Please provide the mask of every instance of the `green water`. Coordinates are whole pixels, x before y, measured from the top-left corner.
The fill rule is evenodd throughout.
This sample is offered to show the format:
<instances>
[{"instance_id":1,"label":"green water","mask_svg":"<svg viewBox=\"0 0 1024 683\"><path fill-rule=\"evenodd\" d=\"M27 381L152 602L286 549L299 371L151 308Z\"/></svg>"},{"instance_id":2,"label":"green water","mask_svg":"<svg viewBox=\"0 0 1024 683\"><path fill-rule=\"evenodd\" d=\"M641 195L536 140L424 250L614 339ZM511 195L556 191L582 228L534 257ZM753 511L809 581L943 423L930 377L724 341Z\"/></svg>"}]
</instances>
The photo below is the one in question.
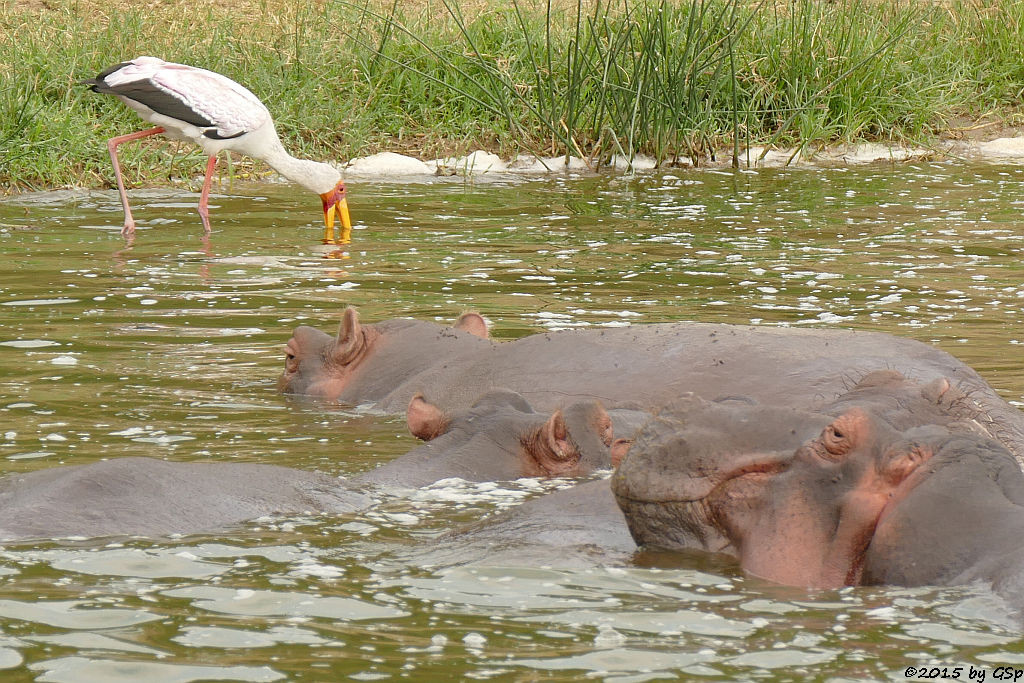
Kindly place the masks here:
<instances>
[{"instance_id":1,"label":"green water","mask_svg":"<svg viewBox=\"0 0 1024 683\"><path fill-rule=\"evenodd\" d=\"M499 339L549 328L689 320L859 328L885 331L935 343L974 366L1012 403L1024 402L1021 311L1024 294L1024 168L921 164L856 170L666 171L645 176L403 184L351 182L354 242L345 259L322 259L317 200L287 186L224 185L211 201L214 233L204 245L193 193L143 190L132 196L140 233L129 248L120 237L121 208L113 192L32 194L0 201L0 470L21 472L130 454L182 460L267 462L343 475L364 471L415 446L401 418L285 400L274 390L284 343L297 323L333 329L344 305L355 304L366 322L399 315L449 322L467 308L483 312ZM528 481L397 495L358 515L262 520L232 532L167 540L95 540L0 547L0 675L6 680L105 681L474 679L516 680L791 679L903 680L906 666L959 665L993 673L1000 664L1024 668L1024 641L994 598L979 588L861 588L807 593L744 576L730 563L714 558L672 558L613 567L567 567L554 549L546 565L491 566L465 553L445 532L503 510L540 490Z\"/></svg>"}]
</instances>

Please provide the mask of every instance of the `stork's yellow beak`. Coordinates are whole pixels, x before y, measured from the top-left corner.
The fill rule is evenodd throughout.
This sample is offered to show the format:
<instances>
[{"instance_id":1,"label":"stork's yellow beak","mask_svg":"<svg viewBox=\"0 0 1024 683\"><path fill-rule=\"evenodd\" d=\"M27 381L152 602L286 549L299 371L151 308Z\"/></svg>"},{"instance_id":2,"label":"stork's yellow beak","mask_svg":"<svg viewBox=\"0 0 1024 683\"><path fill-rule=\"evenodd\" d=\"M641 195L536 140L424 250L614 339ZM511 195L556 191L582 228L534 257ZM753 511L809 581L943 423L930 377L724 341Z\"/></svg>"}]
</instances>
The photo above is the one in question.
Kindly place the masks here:
<instances>
[{"instance_id":1,"label":"stork's yellow beak","mask_svg":"<svg viewBox=\"0 0 1024 683\"><path fill-rule=\"evenodd\" d=\"M338 186L330 192L320 195L323 201L325 230L323 244L348 244L351 240L352 225L347 203L345 185L340 181ZM341 222L341 234L339 238L334 228L336 218Z\"/></svg>"},{"instance_id":2,"label":"stork's yellow beak","mask_svg":"<svg viewBox=\"0 0 1024 683\"><path fill-rule=\"evenodd\" d=\"M350 240L352 225L347 202L347 198L344 197L336 203L336 211L341 223L343 230L343 238L346 243Z\"/></svg>"}]
</instances>

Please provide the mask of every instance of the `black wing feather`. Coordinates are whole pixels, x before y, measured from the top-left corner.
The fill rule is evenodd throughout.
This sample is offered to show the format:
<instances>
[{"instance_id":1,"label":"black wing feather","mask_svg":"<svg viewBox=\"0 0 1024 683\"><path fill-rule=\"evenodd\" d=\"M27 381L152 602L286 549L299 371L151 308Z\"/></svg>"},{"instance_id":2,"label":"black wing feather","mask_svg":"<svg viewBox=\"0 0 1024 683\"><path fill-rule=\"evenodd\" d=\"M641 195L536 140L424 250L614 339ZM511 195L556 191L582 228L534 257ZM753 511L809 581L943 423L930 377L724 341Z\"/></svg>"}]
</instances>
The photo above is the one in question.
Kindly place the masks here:
<instances>
[{"instance_id":1,"label":"black wing feather","mask_svg":"<svg viewBox=\"0 0 1024 683\"><path fill-rule=\"evenodd\" d=\"M184 102L177 97L157 87L147 79L124 84L113 88L109 88L109 92L134 100L165 116L186 122L198 127L210 127L216 124L191 108Z\"/></svg>"},{"instance_id":2,"label":"black wing feather","mask_svg":"<svg viewBox=\"0 0 1024 683\"><path fill-rule=\"evenodd\" d=\"M126 62L106 69L94 79L89 79L81 82L91 86L91 90L98 93L118 95L140 103L162 115L185 122L198 127L211 127L217 125L191 108L182 100L158 87L147 78L112 87L104 81L106 77L132 63Z\"/></svg>"},{"instance_id":3,"label":"black wing feather","mask_svg":"<svg viewBox=\"0 0 1024 683\"><path fill-rule=\"evenodd\" d=\"M106 77L119 70L124 67L128 66L132 64L132 62L123 62L108 68L102 72L97 76L95 80L99 82L104 81Z\"/></svg>"}]
</instances>

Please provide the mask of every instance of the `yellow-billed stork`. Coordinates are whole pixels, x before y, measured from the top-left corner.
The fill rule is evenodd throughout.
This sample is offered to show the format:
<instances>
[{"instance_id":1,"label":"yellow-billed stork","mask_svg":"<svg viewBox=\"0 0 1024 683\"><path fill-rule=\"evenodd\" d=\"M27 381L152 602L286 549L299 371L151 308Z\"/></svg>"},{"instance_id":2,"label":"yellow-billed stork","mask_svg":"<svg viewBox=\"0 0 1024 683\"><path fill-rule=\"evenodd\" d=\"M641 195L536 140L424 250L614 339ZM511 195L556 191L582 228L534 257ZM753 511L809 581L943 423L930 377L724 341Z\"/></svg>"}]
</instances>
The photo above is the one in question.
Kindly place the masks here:
<instances>
[{"instance_id":1,"label":"yellow-billed stork","mask_svg":"<svg viewBox=\"0 0 1024 683\"><path fill-rule=\"evenodd\" d=\"M345 185L338 170L328 164L295 158L284 149L276 132L272 117L263 103L245 87L221 74L191 66L168 62L153 57L143 56L110 67L94 78L82 82L96 92L114 95L155 127L109 139L108 146L124 211L125 221L122 234L131 235L135 229L117 154L117 147L122 143L161 133L172 139L185 140L198 144L209 157L198 209L205 229L209 234L208 199L218 154L223 150L231 150L265 161L283 176L320 196L322 200L325 226L324 243L348 243L351 231ZM340 240L334 230L335 214L343 225Z\"/></svg>"}]
</instances>

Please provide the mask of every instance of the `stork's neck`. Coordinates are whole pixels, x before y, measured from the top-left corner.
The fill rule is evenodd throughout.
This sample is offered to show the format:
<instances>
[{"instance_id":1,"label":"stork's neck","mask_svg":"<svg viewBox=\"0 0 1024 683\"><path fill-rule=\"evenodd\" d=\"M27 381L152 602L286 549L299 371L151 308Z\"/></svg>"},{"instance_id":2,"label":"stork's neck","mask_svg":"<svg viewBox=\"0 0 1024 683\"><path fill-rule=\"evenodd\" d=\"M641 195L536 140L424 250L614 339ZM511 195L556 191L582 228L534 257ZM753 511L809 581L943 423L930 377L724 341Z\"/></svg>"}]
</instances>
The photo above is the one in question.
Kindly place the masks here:
<instances>
[{"instance_id":1,"label":"stork's neck","mask_svg":"<svg viewBox=\"0 0 1024 683\"><path fill-rule=\"evenodd\" d=\"M341 179L341 173L329 164L296 158L290 155L284 148L275 134L271 139L267 140L260 156L281 175L315 193L322 194L331 191Z\"/></svg>"}]
</instances>

